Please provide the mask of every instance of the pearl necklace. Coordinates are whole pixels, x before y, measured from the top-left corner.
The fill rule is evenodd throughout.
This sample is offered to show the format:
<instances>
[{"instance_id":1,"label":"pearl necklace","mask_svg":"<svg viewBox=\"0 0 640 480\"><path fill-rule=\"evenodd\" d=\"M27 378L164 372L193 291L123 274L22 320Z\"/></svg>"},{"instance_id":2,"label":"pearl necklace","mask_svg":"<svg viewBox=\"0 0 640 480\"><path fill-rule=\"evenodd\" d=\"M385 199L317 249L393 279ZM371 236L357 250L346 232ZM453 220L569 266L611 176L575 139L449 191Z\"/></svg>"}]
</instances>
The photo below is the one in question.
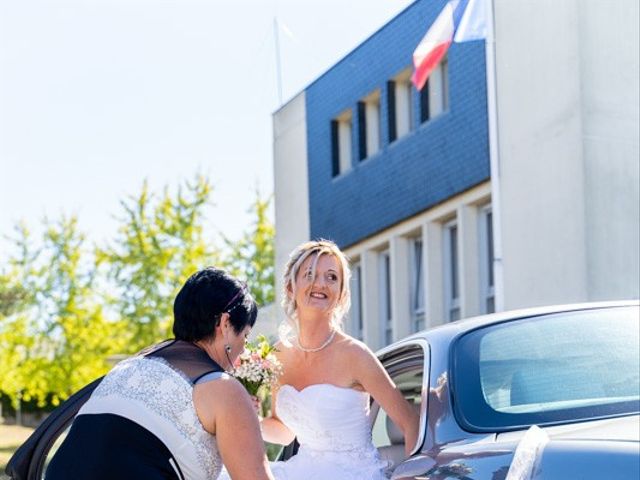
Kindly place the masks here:
<instances>
[{"instance_id":1,"label":"pearl necklace","mask_svg":"<svg viewBox=\"0 0 640 480\"><path fill-rule=\"evenodd\" d=\"M332 332L324 343L318 347L314 348L306 348L301 345L298 338L297 340L296 338L296 347L300 350L306 353L312 353L317 352L323 349L329 345L332 341L334 338L337 331L336 329L332 329Z\"/></svg>"}]
</instances>

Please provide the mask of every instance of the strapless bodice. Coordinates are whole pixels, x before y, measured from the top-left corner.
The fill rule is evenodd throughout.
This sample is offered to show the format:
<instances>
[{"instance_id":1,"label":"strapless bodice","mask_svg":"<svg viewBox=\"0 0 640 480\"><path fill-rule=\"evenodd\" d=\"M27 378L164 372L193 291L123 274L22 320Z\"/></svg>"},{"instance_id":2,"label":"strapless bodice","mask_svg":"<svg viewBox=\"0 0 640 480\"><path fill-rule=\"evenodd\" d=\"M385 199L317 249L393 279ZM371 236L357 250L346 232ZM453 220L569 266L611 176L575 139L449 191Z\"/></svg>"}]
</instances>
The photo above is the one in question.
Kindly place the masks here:
<instances>
[{"instance_id":1,"label":"strapless bodice","mask_svg":"<svg viewBox=\"0 0 640 480\"><path fill-rule=\"evenodd\" d=\"M275 480L387 480L385 472L389 464L381 459L371 440L370 396L366 393L325 383L309 385L299 391L290 385L282 385L277 393L276 411L279 418L296 436L300 447L296 455L285 461L269 463ZM223 471L222 479L227 480L229 475Z\"/></svg>"},{"instance_id":2,"label":"strapless bodice","mask_svg":"<svg viewBox=\"0 0 640 480\"><path fill-rule=\"evenodd\" d=\"M296 433L299 445L322 451L331 450L345 451L369 447L371 443L371 430L369 401L370 396L366 393L325 383L308 385L300 391L289 385L280 386L277 398L277 415L289 429Z\"/></svg>"}]
</instances>

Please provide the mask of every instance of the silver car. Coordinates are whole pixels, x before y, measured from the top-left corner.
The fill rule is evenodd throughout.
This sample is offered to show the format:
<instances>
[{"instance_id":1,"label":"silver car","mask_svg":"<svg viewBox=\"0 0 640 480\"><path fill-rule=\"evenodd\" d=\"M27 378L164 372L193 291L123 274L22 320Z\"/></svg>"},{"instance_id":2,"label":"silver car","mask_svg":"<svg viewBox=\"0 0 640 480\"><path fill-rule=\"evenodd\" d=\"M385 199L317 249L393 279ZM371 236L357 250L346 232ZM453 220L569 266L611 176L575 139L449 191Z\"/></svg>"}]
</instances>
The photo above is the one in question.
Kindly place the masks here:
<instances>
[{"instance_id":1,"label":"silver car","mask_svg":"<svg viewBox=\"0 0 640 480\"><path fill-rule=\"evenodd\" d=\"M383 455L392 462L391 479L510 479L640 479L640 340L640 311L636 302L547 308L490 315L449 324L416 334L380 351L379 357L405 396L420 410L421 436L412 456L404 460L402 436L382 411L378 414L373 429L374 441Z\"/></svg>"}]
</instances>

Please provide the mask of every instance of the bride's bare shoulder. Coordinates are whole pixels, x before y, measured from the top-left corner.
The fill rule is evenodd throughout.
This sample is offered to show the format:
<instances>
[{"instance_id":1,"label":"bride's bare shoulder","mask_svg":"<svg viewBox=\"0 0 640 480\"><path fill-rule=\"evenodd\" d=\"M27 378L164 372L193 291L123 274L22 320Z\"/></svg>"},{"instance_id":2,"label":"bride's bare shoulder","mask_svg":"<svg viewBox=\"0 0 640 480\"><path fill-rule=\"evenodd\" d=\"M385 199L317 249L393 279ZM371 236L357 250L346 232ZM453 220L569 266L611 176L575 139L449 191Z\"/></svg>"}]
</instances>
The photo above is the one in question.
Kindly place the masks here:
<instances>
[{"instance_id":1,"label":"bride's bare shoulder","mask_svg":"<svg viewBox=\"0 0 640 480\"><path fill-rule=\"evenodd\" d=\"M340 333L340 342L343 352L350 356L368 356L372 354L372 353L368 346L364 342L344 333Z\"/></svg>"}]
</instances>

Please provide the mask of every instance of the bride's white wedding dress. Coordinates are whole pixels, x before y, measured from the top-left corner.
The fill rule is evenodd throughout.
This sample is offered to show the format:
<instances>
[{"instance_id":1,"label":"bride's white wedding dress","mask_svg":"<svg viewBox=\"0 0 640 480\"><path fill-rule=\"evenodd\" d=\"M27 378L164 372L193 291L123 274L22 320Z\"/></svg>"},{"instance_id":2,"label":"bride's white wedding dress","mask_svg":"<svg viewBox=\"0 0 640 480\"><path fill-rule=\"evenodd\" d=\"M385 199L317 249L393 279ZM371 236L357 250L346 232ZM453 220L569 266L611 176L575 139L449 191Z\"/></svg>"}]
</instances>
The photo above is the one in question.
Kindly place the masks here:
<instances>
[{"instance_id":1,"label":"bride's white wedding dress","mask_svg":"<svg viewBox=\"0 0 640 480\"><path fill-rule=\"evenodd\" d=\"M277 413L282 422L295 433L300 446L297 454L287 461L270 463L272 471L277 480L383 480L387 478L385 474L388 464L380 458L371 440L371 427L369 403L369 394L325 383L311 385L299 391L289 385L282 385L277 394Z\"/></svg>"},{"instance_id":2,"label":"bride's white wedding dress","mask_svg":"<svg viewBox=\"0 0 640 480\"><path fill-rule=\"evenodd\" d=\"M311 385L299 391L289 385L282 385L278 391L276 405L278 417L289 429L295 433L300 446L297 454L287 461L271 462L270 466L276 480L387 480L385 473L389 463L382 460L372 442L369 400L370 396L366 393L325 383ZM229 479L228 473L224 469L219 478L222 480Z\"/></svg>"}]
</instances>

